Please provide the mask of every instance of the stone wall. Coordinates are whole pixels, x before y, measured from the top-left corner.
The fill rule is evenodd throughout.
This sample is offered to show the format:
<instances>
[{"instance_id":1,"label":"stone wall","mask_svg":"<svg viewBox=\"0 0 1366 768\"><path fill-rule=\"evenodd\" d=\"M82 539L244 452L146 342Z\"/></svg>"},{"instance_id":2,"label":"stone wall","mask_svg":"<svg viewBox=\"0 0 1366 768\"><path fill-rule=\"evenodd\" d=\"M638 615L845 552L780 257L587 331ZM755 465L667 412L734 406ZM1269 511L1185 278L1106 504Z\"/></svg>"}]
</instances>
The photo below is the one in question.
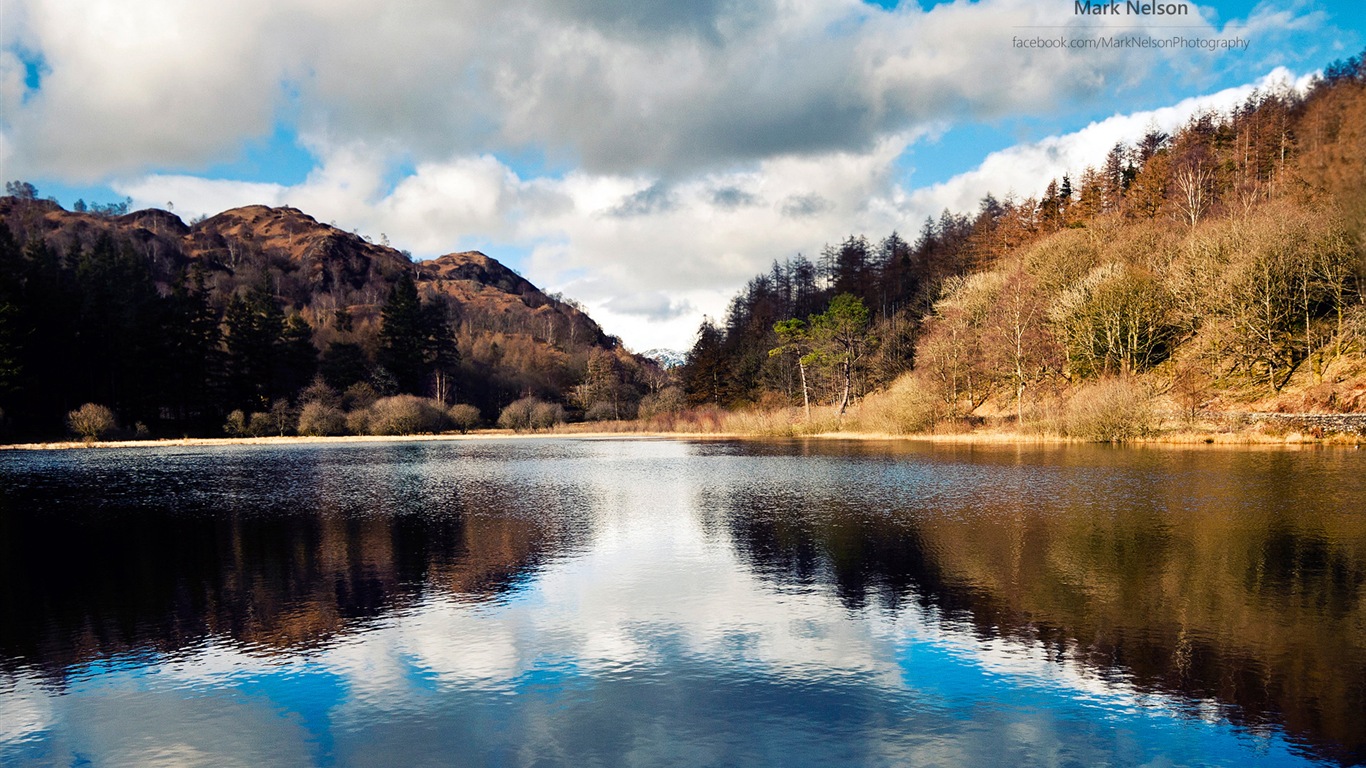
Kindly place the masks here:
<instances>
[{"instance_id":1,"label":"stone wall","mask_svg":"<svg viewBox=\"0 0 1366 768\"><path fill-rule=\"evenodd\" d=\"M1297 431L1308 434L1312 433L1316 435L1337 433L1343 434L1366 435L1366 414L1357 413L1345 414L1323 413L1282 413L1254 412L1252 413L1226 414L1227 417L1253 424L1265 424L1282 428L1288 431Z\"/></svg>"}]
</instances>

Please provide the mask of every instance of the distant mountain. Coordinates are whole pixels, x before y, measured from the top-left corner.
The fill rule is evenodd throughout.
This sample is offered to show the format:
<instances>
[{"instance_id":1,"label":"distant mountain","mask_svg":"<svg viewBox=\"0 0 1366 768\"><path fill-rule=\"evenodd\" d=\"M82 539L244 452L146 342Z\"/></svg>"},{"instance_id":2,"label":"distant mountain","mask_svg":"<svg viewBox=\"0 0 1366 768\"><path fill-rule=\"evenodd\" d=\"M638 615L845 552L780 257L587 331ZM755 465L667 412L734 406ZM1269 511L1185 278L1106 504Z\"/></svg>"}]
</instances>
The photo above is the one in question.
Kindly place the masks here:
<instances>
[{"instance_id":1,"label":"distant mountain","mask_svg":"<svg viewBox=\"0 0 1366 768\"><path fill-rule=\"evenodd\" d=\"M640 353L640 356L654 361L666 370L668 370L682 366L686 361L687 353L682 351L662 348L656 348Z\"/></svg>"}]
</instances>

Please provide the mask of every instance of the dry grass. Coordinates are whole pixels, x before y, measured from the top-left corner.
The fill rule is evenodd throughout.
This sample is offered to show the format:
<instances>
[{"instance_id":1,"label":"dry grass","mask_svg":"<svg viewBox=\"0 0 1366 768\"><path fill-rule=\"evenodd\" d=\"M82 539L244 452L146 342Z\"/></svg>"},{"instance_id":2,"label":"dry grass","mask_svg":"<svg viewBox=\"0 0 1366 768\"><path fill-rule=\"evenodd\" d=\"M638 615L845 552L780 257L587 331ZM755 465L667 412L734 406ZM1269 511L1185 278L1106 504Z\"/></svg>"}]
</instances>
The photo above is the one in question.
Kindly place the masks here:
<instances>
[{"instance_id":1,"label":"dry grass","mask_svg":"<svg viewBox=\"0 0 1366 768\"><path fill-rule=\"evenodd\" d=\"M710 405L677 411L661 413L646 418L629 421L604 421L560 426L557 431L567 434L601 433L612 434L719 435L742 436L791 437L814 435L837 431L841 426L841 421L833 408L812 408L812 420L807 421L803 409L790 407L728 411Z\"/></svg>"},{"instance_id":2,"label":"dry grass","mask_svg":"<svg viewBox=\"0 0 1366 768\"><path fill-rule=\"evenodd\" d=\"M1136 380L1124 378L1100 380L1083 386L1069 399L1064 415L1063 427L1067 436L1103 442L1118 442L1153 436L1157 430L1158 420L1153 408L1150 395Z\"/></svg>"},{"instance_id":3,"label":"dry grass","mask_svg":"<svg viewBox=\"0 0 1366 768\"><path fill-rule=\"evenodd\" d=\"M902 376L886 391L868 396L860 406L851 428L859 431L899 435L931 433L945 418L946 405L920 384L916 377Z\"/></svg>"}]
</instances>

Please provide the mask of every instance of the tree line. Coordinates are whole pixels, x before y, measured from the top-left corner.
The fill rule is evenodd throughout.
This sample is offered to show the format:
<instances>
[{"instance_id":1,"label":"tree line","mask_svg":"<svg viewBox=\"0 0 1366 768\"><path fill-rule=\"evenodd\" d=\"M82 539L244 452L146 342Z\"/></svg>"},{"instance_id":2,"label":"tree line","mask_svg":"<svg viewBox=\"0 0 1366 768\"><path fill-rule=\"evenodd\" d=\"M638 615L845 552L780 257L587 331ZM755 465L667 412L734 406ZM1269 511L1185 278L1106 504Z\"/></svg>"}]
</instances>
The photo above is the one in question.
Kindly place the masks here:
<instances>
[{"instance_id":1,"label":"tree line","mask_svg":"<svg viewBox=\"0 0 1366 768\"><path fill-rule=\"evenodd\" d=\"M177 275L167 291L160 290L148 260L129 241L102 234L90 245L59 254L38 238L20 248L5 225L0 224L0 406L7 429L19 435L59 435L63 416L82 403L102 403L131 431L162 434L216 434L232 411L267 414L293 410L300 395L327 389L360 400L401 393L449 395L441 385L460 362L443 299L419 300L413 280L404 274L393 286L383 306L378 353L373 361L358 343L332 342L320 353L313 343L314 328L296 311L286 312L268 286L259 283L232 294L221 311L214 309L204 270L194 265Z\"/></svg>"},{"instance_id":2,"label":"tree line","mask_svg":"<svg viewBox=\"0 0 1366 768\"><path fill-rule=\"evenodd\" d=\"M919 390L933 393L947 416L973 414L988 400L1010 405L1022 423L1030 403L1090 380L1139 374L1162 366L1173 388L1197 400L1215 390L1247 397L1279 393L1297 373L1317 387L1332 364L1364 351L1366 312L1363 308L1363 234L1366 230L1366 65L1359 56L1335 63L1304 93L1284 88L1257 92L1228 114L1200 113L1172 135L1153 129L1110 150L1098 165L1041 183L1042 195L1023 199L986 195L972 215L947 211L924 222L911 243L895 232L876 242L857 234L823 250L815 262L799 255L752 279L733 299L723 320L703 322L682 374L690 402L732 407L797 405L814 400L843 408L848 401L910 375ZM816 333L833 313L846 315L854 306L868 314L854 354L832 355L832 342Z\"/></svg>"},{"instance_id":3,"label":"tree line","mask_svg":"<svg viewBox=\"0 0 1366 768\"><path fill-rule=\"evenodd\" d=\"M166 213L143 212L135 228L120 219L93 231L82 216L72 216L76 234L52 236L44 222L69 220L54 202L39 200L31 185L12 183L4 221L0 221L0 436L50 438L66 433L136 436L397 433L459 429L495 422L506 406L528 399L559 406L556 417L631 418L640 399L663 386L662 371L626 352L577 310L564 308L509 272L471 277L488 302L512 301L521 314L452 297L424 269L393 252L395 268L376 258L367 263L334 236L320 241L326 259L288 259L255 245L251 231L209 241L212 246L187 256L172 239L149 233L148 227L179 237L210 239ZM21 243L5 221L20 223L30 235Z\"/></svg>"}]
</instances>

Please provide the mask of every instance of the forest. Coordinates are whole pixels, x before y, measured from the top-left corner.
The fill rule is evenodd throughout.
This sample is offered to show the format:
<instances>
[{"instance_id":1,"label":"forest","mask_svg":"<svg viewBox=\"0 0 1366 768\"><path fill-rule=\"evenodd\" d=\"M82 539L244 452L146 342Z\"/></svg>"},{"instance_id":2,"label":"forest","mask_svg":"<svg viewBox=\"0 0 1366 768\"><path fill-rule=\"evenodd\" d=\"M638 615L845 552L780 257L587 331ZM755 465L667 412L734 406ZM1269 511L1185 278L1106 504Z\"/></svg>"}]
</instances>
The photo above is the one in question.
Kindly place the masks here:
<instances>
[{"instance_id":1,"label":"forest","mask_svg":"<svg viewBox=\"0 0 1366 768\"><path fill-rule=\"evenodd\" d=\"M1066 432L1065 411L1087 408L1110 411L1159 405L1194 416L1203 410L1366 411L1366 268L1366 63L1358 56L1331 64L1309 88L1256 91L1229 114L1200 113L1171 135L1154 129L1116 146L1076 176L1039 180L1040 197L985 196L974 213L942 212L909 237L897 231L877 240L856 234L823 249L815 260L798 255L755 277L734 297L723 319L703 322L681 374L688 403L737 410L767 410L816 403L842 416L851 400L865 398L861 428L915 433L953 422L1008 421L1019 429ZM857 326L832 333L833 314Z\"/></svg>"},{"instance_id":2,"label":"forest","mask_svg":"<svg viewBox=\"0 0 1366 768\"><path fill-rule=\"evenodd\" d=\"M115 437L400 434L468 429L504 420L512 427L550 426L570 418L632 417L638 400L663 386L665 374L651 361L632 355L572 303L541 291L496 261L474 251L416 263L407 254L317 221L294 209L251 206L187 225L168 211L126 212L126 206L77 206L85 210L66 211L25 182L11 182L0 204L0 435L6 438Z\"/></svg>"}]
</instances>

